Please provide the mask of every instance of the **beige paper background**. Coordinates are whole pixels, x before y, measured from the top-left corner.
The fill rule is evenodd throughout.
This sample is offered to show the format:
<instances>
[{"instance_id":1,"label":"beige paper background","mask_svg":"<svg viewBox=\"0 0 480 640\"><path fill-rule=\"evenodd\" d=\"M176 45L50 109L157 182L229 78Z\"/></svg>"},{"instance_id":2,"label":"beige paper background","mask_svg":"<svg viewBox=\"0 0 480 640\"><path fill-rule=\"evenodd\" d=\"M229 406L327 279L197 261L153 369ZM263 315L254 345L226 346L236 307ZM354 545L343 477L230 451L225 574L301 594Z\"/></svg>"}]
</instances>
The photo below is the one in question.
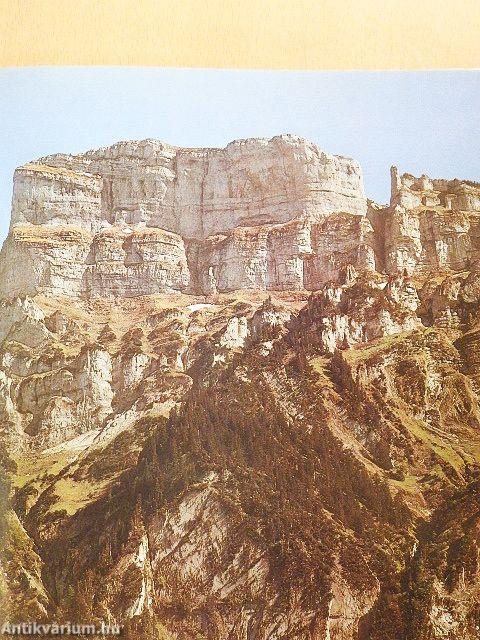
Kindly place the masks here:
<instances>
[{"instance_id":1,"label":"beige paper background","mask_svg":"<svg viewBox=\"0 0 480 640\"><path fill-rule=\"evenodd\" d=\"M480 68L480 0L197 0L0 0L0 66L62 65L155 65L164 66L296 69L401 69Z\"/></svg>"}]
</instances>

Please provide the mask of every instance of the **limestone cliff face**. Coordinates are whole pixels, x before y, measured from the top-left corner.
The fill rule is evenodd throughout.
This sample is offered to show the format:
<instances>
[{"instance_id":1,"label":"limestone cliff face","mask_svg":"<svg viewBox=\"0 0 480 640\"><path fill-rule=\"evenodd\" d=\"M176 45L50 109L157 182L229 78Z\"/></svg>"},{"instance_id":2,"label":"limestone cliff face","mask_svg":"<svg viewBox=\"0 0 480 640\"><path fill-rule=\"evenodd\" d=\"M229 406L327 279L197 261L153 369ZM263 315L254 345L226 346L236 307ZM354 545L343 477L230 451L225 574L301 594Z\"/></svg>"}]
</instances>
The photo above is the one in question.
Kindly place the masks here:
<instances>
[{"instance_id":1,"label":"limestone cliff face","mask_svg":"<svg viewBox=\"0 0 480 640\"><path fill-rule=\"evenodd\" d=\"M14 222L67 222L69 203L78 197L78 215L84 221L79 224L92 232L96 232L102 221L112 224L145 225L164 229L189 238L203 238L239 227L289 221L303 214L314 219L338 209L362 215L366 210L361 171L357 163L349 158L328 155L306 140L293 136L278 136L270 140L256 139L234 141L224 149L181 149L153 140L122 143L76 156L56 155L38 160L39 171L47 170L53 182L47 186L43 175L39 185L33 175L21 168L19 188L14 190ZM24 205L17 208L17 198L32 190L47 190L46 202L66 198L66 204L36 220ZM71 175L70 181L88 185L64 190L60 175ZM84 200L88 200L89 215L83 215L87 210Z\"/></svg>"},{"instance_id":2,"label":"limestone cliff face","mask_svg":"<svg viewBox=\"0 0 480 640\"><path fill-rule=\"evenodd\" d=\"M10 495L0 555L0 598L8 619L105 621L122 625L127 640L473 640L478 638L480 449L480 186L476 183L401 176L392 169L392 201L384 207L365 199L359 166L351 159L327 155L307 141L290 135L271 139L237 141L222 149L178 149L153 140L124 143L78 155L52 155L16 171L11 228L0 257L0 456L4 469L0 490Z\"/></svg>"},{"instance_id":3,"label":"limestone cliff face","mask_svg":"<svg viewBox=\"0 0 480 640\"><path fill-rule=\"evenodd\" d=\"M272 290L316 290L329 281L341 283L347 267L413 274L438 269L460 270L479 260L480 187L473 183L401 176L392 168L392 196L389 208L367 207L360 167L351 159L325 154L310 142L293 136L279 136L269 140L255 139L232 142L224 149L179 149L154 140L127 142L73 156L57 154L20 167L15 174L11 230L3 250L1 290L5 296L40 293L92 298L146 295L156 293L180 292L205 294L243 289Z\"/></svg>"},{"instance_id":4,"label":"limestone cliff face","mask_svg":"<svg viewBox=\"0 0 480 640\"><path fill-rule=\"evenodd\" d=\"M400 177L395 167L392 170L392 198L385 226L386 242L386 268L390 271L405 269L409 274L448 269L460 271L478 263L480 243L480 184L466 181L452 180L432 180L426 176L419 178L406 174Z\"/></svg>"},{"instance_id":5,"label":"limestone cliff face","mask_svg":"<svg viewBox=\"0 0 480 640\"><path fill-rule=\"evenodd\" d=\"M2 292L13 295L23 291L95 297L131 296L162 292L188 291L194 293L250 288L275 290L313 288L322 280L312 267L303 263L317 252L317 225L336 212L344 212L346 218L364 217L367 209L360 168L353 160L326 154L308 141L292 136L281 136L268 140L253 139L233 142L224 149L178 149L153 140L123 143L75 156L53 155L22 167L15 173L11 231L4 249ZM11 263L20 254L26 267L14 278Z\"/></svg>"}]
</instances>

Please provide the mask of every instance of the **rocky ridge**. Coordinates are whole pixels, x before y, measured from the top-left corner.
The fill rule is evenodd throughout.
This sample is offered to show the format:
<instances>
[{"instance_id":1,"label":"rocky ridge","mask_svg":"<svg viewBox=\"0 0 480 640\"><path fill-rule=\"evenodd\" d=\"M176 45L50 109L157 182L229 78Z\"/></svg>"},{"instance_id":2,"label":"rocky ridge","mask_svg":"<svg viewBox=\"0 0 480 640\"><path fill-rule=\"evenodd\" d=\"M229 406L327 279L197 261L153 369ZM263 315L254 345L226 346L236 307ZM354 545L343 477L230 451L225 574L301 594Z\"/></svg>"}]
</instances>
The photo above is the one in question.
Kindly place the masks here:
<instances>
[{"instance_id":1,"label":"rocky ridge","mask_svg":"<svg viewBox=\"0 0 480 640\"><path fill-rule=\"evenodd\" d=\"M366 200L359 165L352 160L323 153L312 143L290 135L271 139L238 141L222 149L178 149L153 140L123 143L78 155L52 155L16 170L11 228L0 257L0 397L1 453L11 500L5 519L0 591L9 619L103 620L123 625L126 637L189 640L472 640L478 636L478 466L480 462L480 315L479 229L480 184L418 178L392 170L392 197L387 207Z\"/></svg>"},{"instance_id":2,"label":"rocky ridge","mask_svg":"<svg viewBox=\"0 0 480 640\"><path fill-rule=\"evenodd\" d=\"M200 295L246 288L260 290L315 290L327 282L340 279L347 265L394 274L406 269L410 275L438 268L459 270L478 260L476 245L480 211L478 186L458 181L433 180L392 173L392 201L386 209L366 203L360 166L349 158L327 155L310 142L293 136L279 136L273 139L236 141L223 149L178 149L153 140L120 144L74 156L56 154L19 168L15 173L11 231L3 250L1 286L4 296L39 293L99 298L181 292ZM19 255L24 268L18 269Z\"/></svg>"}]
</instances>

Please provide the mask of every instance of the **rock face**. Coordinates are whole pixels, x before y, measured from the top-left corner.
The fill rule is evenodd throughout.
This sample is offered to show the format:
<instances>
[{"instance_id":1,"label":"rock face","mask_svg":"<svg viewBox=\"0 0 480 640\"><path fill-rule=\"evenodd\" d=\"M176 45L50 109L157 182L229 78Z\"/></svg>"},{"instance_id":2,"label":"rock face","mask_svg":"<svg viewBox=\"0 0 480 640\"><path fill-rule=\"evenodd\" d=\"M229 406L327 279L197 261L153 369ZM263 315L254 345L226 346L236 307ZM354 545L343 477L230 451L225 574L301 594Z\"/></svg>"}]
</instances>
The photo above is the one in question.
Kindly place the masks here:
<instances>
[{"instance_id":1,"label":"rock face","mask_svg":"<svg viewBox=\"0 0 480 640\"><path fill-rule=\"evenodd\" d=\"M386 226L386 267L388 271L404 269L410 274L446 269L459 271L470 268L473 263L478 265L480 242L480 183L440 180L432 180L425 175L419 178L406 174L400 177L395 167L392 167L392 198Z\"/></svg>"},{"instance_id":2,"label":"rock face","mask_svg":"<svg viewBox=\"0 0 480 640\"><path fill-rule=\"evenodd\" d=\"M365 214L366 206L360 167L352 159L328 155L306 140L293 136L278 136L270 140L258 139L234 141L224 149L181 149L153 140L121 143L75 156L59 155L49 156L18 170L15 181L12 224L29 222L33 224L76 224L92 233L99 231L104 224L144 225L164 229L190 239L199 239L229 231L237 227L286 222L303 215L314 220L326 214L340 210L355 214Z\"/></svg>"},{"instance_id":3,"label":"rock face","mask_svg":"<svg viewBox=\"0 0 480 640\"><path fill-rule=\"evenodd\" d=\"M4 470L0 478L0 501L9 494L2 525L0 597L6 620L86 620L120 625L127 640L474 640L478 637L480 450L480 184L400 175L392 168L392 201L385 207L365 199L360 169L352 159L327 155L310 142L290 135L271 139L237 141L222 149L178 149L153 140L124 143L78 155L53 155L22 167L15 174L12 223L0 257L0 456Z\"/></svg>"},{"instance_id":4,"label":"rock face","mask_svg":"<svg viewBox=\"0 0 480 640\"><path fill-rule=\"evenodd\" d=\"M250 288L277 290L315 288L319 279L315 273L305 274L304 261L316 252L318 231L329 215L340 211L353 218L365 216L367 208L360 168L352 159L325 154L310 142L293 136L281 136L268 140L253 139L233 142L224 149L178 149L153 140L123 143L75 156L53 155L21 167L15 173L11 232L4 249L2 287L6 296L28 291L94 297L131 296L162 292L187 291L194 293ZM23 257L25 282L18 278L18 255ZM15 260L16 277L9 273Z\"/></svg>"},{"instance_id":5,"label":"rock face","mask_svg":"<svg viewBox=\"0 0 480 640\"><path fill-rule=\"evenodd\" d=\"M326 154L310 142L293 136L280 136L267 140L253 139L233 142L224 149L178 149L154 140L124 143L74 156L56 154L21 167L15 172L11 231L3 250L1 286L4 296L38 293L100 298L174 292L204 294L242 289L272 290L316 290L329 281L340 282L348 265L363 269L383 268L389 273L425 273L433 269L462 269L479 260L480 185L474 183L399 176L393 167L391 205L384 209L367 207L360 167L351 159Z\"/></svg>"}]
</instances>

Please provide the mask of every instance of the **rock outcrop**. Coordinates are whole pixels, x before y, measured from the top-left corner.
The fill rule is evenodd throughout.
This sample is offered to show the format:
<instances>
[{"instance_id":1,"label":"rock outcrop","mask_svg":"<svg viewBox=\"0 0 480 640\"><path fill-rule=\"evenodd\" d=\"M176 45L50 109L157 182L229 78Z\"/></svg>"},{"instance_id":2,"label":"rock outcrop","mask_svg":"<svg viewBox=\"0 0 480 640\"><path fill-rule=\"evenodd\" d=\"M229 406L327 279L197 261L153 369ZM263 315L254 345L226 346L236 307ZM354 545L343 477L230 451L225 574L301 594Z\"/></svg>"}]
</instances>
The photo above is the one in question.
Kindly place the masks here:
<instances>
[{"instance_id":1,"label":"rock outcrop","mask_svg":"<svg viewBox=\"0 0 480 640\"><path fill-rule=\"evenodd\" d=\"M167 230L187 238L204 238L242 226L286 222L302 215L315 220L326 214L340 210L356 214L365 214L366 206L360 167L353 159L328 155L306 140L289 135L272 138L241 140L230 143L225 149L181 149L153 140L121 143L75 156L57 154L40 159L37 163L19 169L15 180L12 223L55 224L75 223L94 234L105 224L145 225ZM45 204L38 211L41 198Z\"/></svg>"},{"instance_id":2,"label":"rock outcrop","mask_svg":"<svg viewBox=\"0 0 480 640\"><path fill-rule=\"evenodd\" d=\"M315 288L319 281L317 260L304 262L322 248L319 237L330 213L343 212L348 225L359 227L351 243L364 244L369 230L353 219L365 216L367 209L360 167L350 158L328 155L306 140L291 136L281 136L268 140L253 139L233 142L224 149L178 149L153 140L122 143L76 156L54 155L20 167L15 173L11 231L3 252L2 292L9 296L27 292L93 297L130 296L179 291L201 293L248 288L280 290ZM19 255L25 267L18 273ZM330 225L338 228L339 222L333 218ZM14 260L16 276L12 274Z\"/></svg>"},{"instance_id":3,"label":"rock outcrop","mask_svg":"<svg viewBox=\"0 0 480 640\"><path fill-rule=\"evenodd\" d=\"M293 136L281 136L267 140L254 139L233 142L224 149L179 149L154 140L118 144L74 156L56 154L23 166L15 172L11 231L3 249L1 283L3 296L15 296L23 293L102 298L176 292L206 294L247 288L261 290L316 290L329 281L340 282L348 265L363 269L384 269L391 275L405 271L410 275L441 269L461 270L479 262L480 186L475 183L400 176L393 167L391 205L382 209L366 203L360 167L351 159L327 155L310 142Z\"/></svg>"},{"instance_id":4,"label":"rock outcrop","mask_svg":"<svg viewBox=\"0 0 480 640\"><path fill-rule=\"evenodd\" d=\"M448 269L459 271L479 265L480 253L480 183L455 180L432 180L426 176L416 178L407 173L400 177L394 166L392 172L392 197L385 228L386 242L386 267L389 272L405 269L409 274Z\"/></svg>"}]
</instances>

